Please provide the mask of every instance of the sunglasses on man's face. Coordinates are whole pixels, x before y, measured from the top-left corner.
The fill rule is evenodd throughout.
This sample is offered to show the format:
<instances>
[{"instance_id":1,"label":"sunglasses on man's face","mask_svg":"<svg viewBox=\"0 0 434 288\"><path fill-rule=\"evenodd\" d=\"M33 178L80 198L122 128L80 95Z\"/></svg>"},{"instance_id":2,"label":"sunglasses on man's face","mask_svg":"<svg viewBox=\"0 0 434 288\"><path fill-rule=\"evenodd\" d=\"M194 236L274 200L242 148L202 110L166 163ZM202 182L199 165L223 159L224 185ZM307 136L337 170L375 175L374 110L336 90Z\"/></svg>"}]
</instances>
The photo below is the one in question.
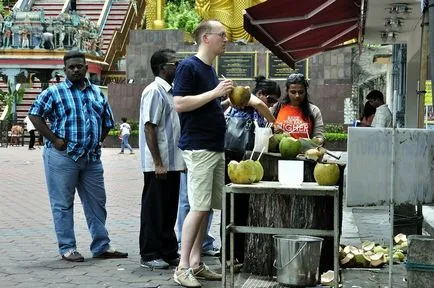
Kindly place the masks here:
<instances>
[{"instance_id":1,"label":"sunglasses on man's face","mask_svg":"<svg viewBox=\"0 0 434 288\"><path fill-rule=\"evenodd\" d=\"M180 61L178 59L177 61L171 62L167 62L163 65L172 65L176 67L179 65Z\"/></svg>"}]
</instances>

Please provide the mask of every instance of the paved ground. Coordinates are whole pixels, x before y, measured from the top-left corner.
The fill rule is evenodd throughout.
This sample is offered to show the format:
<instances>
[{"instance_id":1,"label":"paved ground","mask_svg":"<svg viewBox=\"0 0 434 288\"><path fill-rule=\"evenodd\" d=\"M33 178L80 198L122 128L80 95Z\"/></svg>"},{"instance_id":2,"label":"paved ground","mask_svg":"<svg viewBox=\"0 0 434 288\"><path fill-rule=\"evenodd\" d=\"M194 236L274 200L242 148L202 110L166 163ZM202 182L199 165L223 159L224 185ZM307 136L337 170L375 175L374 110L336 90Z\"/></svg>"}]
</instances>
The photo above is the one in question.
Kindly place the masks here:
<instances>
[{"instance_id":1,"label":"paved ground","mask_svg":"<svg viewBox=\"0 0 434 288\"><path fill-rule=\"evenodd\" d=\"M57 252L57 246L49 206L41 160L41 149L30 151L25 147L0 148L0 287L45 287L174 287L178 286L172 281L172 270L162 271L150 271L139 266L138 237L142 176L139 166L139 154L131 155L127 154L119 155L117 149L103 149L103 159L108 200L107 204L108 216L107 224L113 245L120 250L129 252L130 258L119 260L93 260L89 251L90 236L87 229L78 197L75 203L75 228L79 251L86 257L86 262L73 264L61 260ZM348 208L344 208L344 218L342 242L346 244L359 244L365 237L378 242L388 236L388 225L387 210L378 206L369 213ZM352 285L343 287L383 287L385 277L372 276L372 272L347 271L342 278ZM395 281L401 284L406 272L401 267L396 269ZM221 266L216 258L208 257L204 260L215 270ZM214 235L218 235L220 215L216 213L214 218L213 231ZM237 286L241 287L249 275L239 274ZM434 209L427 207L427 218L434 222ZM219 287L221 282L203 282L204 287ZM406 287L398 284L392 287Z\"/></svg>"}]
</instances>

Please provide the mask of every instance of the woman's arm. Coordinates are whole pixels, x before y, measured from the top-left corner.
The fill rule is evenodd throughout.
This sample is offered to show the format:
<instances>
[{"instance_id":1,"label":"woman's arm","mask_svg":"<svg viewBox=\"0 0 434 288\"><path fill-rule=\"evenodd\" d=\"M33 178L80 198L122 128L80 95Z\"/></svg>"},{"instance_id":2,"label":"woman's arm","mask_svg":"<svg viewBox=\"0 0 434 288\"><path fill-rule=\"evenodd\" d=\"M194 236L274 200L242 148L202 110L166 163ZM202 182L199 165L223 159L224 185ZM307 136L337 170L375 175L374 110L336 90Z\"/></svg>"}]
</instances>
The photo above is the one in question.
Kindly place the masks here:
<instances>
[{"instance_id":1,"label":"woman's arm","mask_svg":"<svg viewBox=\"0 0 434 288\"><path fill-rule=\"evenodd\" d=\"M324 133L324 125L322 115L320 110L317 106L313 105L311 105L311 110L313 115L314 121L313 125L313 129L312 133L311 138L316 137L320 138L324 141L325 138Z\"/></svg>"},{"instance_id":2,"label":"woman's arm","mask_svg":"<svg viewBox=\"0 0 434 288\"><path fill-rule=\"evenodd\" d=\"M265 118L269 123L274 123L276 119L275 118L272 114L267 105L261 100L257 97L253 95L251 95L250 99L247 105L252 107L259 112L259 114Z\"/></svg>"}]
</instances>

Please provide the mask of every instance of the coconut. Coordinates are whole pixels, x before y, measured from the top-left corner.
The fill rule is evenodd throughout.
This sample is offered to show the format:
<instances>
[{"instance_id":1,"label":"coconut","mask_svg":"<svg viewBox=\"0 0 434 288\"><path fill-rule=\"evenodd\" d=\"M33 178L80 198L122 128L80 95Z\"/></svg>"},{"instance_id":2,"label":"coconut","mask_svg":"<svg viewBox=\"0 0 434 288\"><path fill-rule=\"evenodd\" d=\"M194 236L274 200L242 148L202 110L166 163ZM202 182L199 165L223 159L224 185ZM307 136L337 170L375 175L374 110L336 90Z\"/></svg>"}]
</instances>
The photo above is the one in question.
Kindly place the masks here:
<instances>
[{"instance_id":1,"label":"coconut","mask_svg":"<svg viewBox=\"0 0 434 288\"><path fill-rule=\"evenodd\" d=\"M394 237L394 240L396 244L401 244L403 242L407 242L407 238L405 234L401 233L400 233L398 234Z\"/></svg>"},{"instance_id":2,"label":"coconut","mask_svg":"<svg viewBox=\"0 0 434 288\"><path fill-rule=\"evenodd\" d=\"M306 158L311 160L318 161L324 154L323 152L317 149L308 149L304 154Z\"/></svg>"},{"instance_id":3,"label":"coconut","mask_svg":"<svg viewBox=\"0 0 434 288\"><path fill-rule=\"evenodd\" d=\"M250 87L248 86L242 87L244 86L235 86L229 96L231 102L234 106L243 107L247 105L250 99L251 95L250 91Z\"/></svg>"},{"instance_id":4,"label":"coconut","mask_svg":"<svg viewBox=\"0 0 434 288\"><path fill-rule=\"evenodd\" d=\"M298 140L292 137L283 137L280 142L279 145L279 150L282 157L282 158L286 159L290 159L294 158L298 155L300 150L301 144Z\"/></svg>"},{"instance_id":5,"label":"coconut","mask_svg":"<svg viewBox=\"0 0 434 288\"><path fill-rule=\"evenodd\" d=\"M262 180L264 174L264 170L261 163L257 160L256 162L255 160L256 170L257 176L255 181L253 182L256 183Z\"/></svg>"},{"instance_id":6,"label":"coconut","mask_svg":"<svg viewBox=\"0 0 434 288\"><path fill-rule=\"evenodd\" d=\"M336 185L340 177L340 172L339 168L337 164L329 164L317 163L314 169L314 177L316 182L320 185L325 186Z\"/></svg>"},{"instance_id":7,"label":"coconut","mask_svg":"<svg viewBox=\"0 0 434 288\"><path fill-rule=\"evenodd\" d=\"M328 271L322 274L321 277L321 284L325 286L332 286L334 281L334 271L330 270L328 270Z\"/></svg>"},{"instance_id":8,"label":"coconut","mask_svg":"<svg viewBox=\"0 0 434 288\"><path fill-rule=\"evenodd\" d=\"M255 183L256 183L263 179L262 178L264 173L263 167L259 161L247 160L246 160L241 162L246 162L246 165L251 165L254 167L255 171L255 180L252 182Z\"/></svg>"},{"instance_id":9,"label":"coconut","mask_svg":"<svg viewBox=\"0 0 434 288\"><path fill-rule=\"evenodd\" d=\"M388 248L380 246L381 245L378 245L374 247L373 250L374 253L379 253L388 254L389 250Z\"/></svg>"},{"instance_id":10,"label":"coconut","mask_svg":"<svg viewBox=\"0 0 434 288\"><path fill-rule=\"evenodd\" d=\"M250 160L251 161L243 161L239 162L232 160L228 165L228 175L232 183L239 184L249 184L253 183L256 179L257 175L256 165L255 165L254 161Z\"/></svg>"},{"instance_id":11,"label":"coconut","mask_svg":"<svg viewBox=\"0 0 434 288\"><path fill-rule=\"evenodd\" d=\"M375 246L375 242L374 242L367 240L368 241L364 241L362 244L362 249L366 252L371 251Z\"/></svg>"}]
</instances>

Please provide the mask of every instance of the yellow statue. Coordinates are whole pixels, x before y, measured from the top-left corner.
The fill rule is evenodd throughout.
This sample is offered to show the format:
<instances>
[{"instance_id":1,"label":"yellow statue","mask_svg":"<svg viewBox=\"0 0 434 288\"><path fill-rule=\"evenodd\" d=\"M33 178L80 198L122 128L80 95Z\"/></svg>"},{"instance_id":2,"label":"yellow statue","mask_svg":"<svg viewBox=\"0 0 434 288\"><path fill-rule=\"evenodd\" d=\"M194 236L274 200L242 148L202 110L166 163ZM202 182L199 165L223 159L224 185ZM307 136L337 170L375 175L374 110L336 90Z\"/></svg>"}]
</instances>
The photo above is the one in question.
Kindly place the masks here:
<instances>
[{"instance_id":1,"label":"yellow statue","mask_svg":"<svg viewBox=\"0 0 434 288\"><path fill-rule=\"evenodd\" d=\"M146 9L145 13L146 19L146 29L159 29L157 30L164 29L163 9L165 8L166 0L146 0Z\"/></svg>"},{"instance_id":2,"label":"yellow statue","mask_svg":"<svg viewBox=\"0 0 434 288\"><path fill-rule=\"evenodd\" d=\"M264 0L195 0L196 6L196 10L201 17L205 19L217 19L226 27L227 36L230 41L234 41L242 39L249 41L253 41L253 38L243 29L243 16L242 12L243 10L266 1Z\"/></svg>"}]
</instances>

